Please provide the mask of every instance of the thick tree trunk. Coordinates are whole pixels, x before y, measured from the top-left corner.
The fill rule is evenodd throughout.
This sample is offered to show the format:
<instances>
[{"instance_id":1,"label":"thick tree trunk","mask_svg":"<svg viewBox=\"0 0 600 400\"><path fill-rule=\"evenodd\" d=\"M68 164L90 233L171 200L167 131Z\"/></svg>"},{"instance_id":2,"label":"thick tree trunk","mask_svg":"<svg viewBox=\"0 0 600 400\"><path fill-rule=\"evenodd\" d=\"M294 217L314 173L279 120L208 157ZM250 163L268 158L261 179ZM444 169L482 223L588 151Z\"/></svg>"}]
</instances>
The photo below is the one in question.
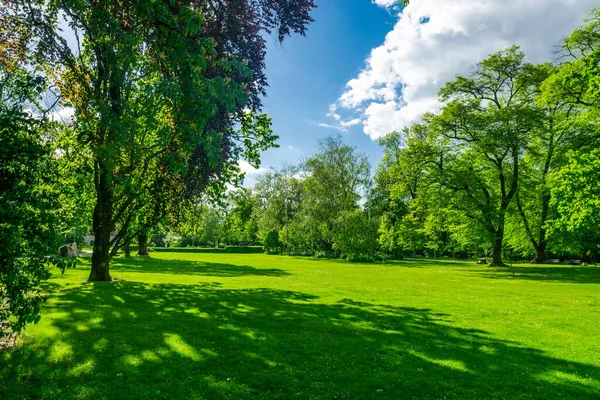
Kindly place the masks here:
<instances>
[{"instance_id":1,"label":"thick tree trunk","mask_svg":"<svg viewBox=\"0 0 600 400\"><path fill-rule=\"evenodd\" d=\"M492 261L489 266L494 267L503 266L507 265L503 263L502 256L503 243L504 227L504 218L500 217L499 227L495 233L493 246L492 251Z\"/></svg>"},{"instance_id":2,"label":"thick tree trunk","mask_svg":"<svg viewBox=\"0 0 600 400\"><path fill-rule=\"evenodd\" d=\"M112 229L112 199L107 177L101 162L97 161L95 166L97 199L93 215L93 228L95 239L93 250L91 271L88 280L91 281L112 281L109 271L110 257L110 245Z\"/></svg>"},{"instance_id":3,"label":"thick tree trunk","mask_svg":"<svg viewBox=\"0 0 600 400\"><path fill-rule=\"evenodd\" d=\"M111 218L110 207L110 203L106 201L106 197L98 193L98 199L94 208L93 228L94 230L94 249L92 255L92 268L88 280L92 282L97 281L111 281L110 273L109 269L110 265L110 235L112 230L110 224Z\"/></svg>"},{"instance_id":4,"label":"thick tree trunk","mask_svg":"<svg viewBox=\"0 0 600 400\"><path fill-rule=\"evenodd\" d=\"M125 253L125 257L129 258L130 256L131 258L130 244L131 240L132 239L128 238L124 240L123 248Z\"/></svg>"},{"instance_id":5,"label":"thick tree trunk","mask_svg":"<svg viewBox=\"0 0 600 400\"><path fill-rule=\"evenodd\" d=\"M492 251L492 261L489 266L503 266L504 264L502 258L502 237L496 236L494 241L494 245Z\"/></svg>"},{"instance_id":6,"label":"thick tree trunk","mask_svg":"<svg viewBox=\"0 0 600 400\"><path fill-rule=\"evenodd\" d=\"M546 251L547 243L543 242L535 248L536 253L535 258L530 262L533 264L543 264L546 258L545 251Z\"/></svg>"},{"instance_id":7,"label":"thick tree trunk","mask_svg":"<svg viewBox=\"0 0 600 400\"><path fill-rule=\"evenodd\" d=\"M147 244L148 240L148 236L147 232L143 231L138 235L138 251L137 255L140 256L148 256Z\"/></svg>"}]
</instances>

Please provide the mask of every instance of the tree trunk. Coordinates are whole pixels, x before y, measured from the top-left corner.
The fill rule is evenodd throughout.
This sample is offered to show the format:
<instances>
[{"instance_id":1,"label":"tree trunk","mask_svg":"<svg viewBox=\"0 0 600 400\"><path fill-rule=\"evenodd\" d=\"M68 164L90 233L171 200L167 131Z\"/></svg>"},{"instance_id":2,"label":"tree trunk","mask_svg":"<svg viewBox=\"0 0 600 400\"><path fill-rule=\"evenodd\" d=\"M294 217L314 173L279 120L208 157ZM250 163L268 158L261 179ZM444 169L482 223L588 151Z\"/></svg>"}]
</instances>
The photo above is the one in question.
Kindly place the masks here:
<instances>
[{"instance_id":1,"label":"tree trunk","mask_svg":"<svg viewBox=\"0 0 600 400\"><path fill-rule=\"evenodd\" d=\"M94 210L93 217L94 245L93 249L91 270L88 281L112 281L109 271L110 258L110 237L113 229L112 222L112 202L111 193L106 174L101 161L96 161L95 165L96 185L96 190L97 198Z\"/></svg>"},{"instance_id":2,"label":"tree trunk","mask_svg":"<svg viewBox=\"0 0 600 400\"><path fill-rule=\"evenodd\" d=\"M138 251L137 255L140 256L148 256L147 244L148 240L148 236L147 232L143 231L138 235Z\"/></svg>"},{"instance_id":3,"label":"tree trunk","mask_svg":"<svg viewBox=\"0 0 600 400\"><path fill-rule=\"evenodd\" d=\"M533 264L543 264L546 258L545 251L546 251L547 243L543 242L535 248L536 253L535 258L530 262Z\"/></svg>"},{"instance_id":4,"label":"tree trunk","mask_svg":"<svg viewBox=\"0 0 600 400\"><path fill-rule=\"evenodd\" d=\"M500 235L496 234L495 238L494 239L494 245L492 251L492 262L488 265L492 267L497 266L504 266L505 264L503 263L502 256L502 247L503 237Z\"/></svg>"},{"instance_id":5,"label":"tree trunk","mask_svg":"<svg viewBox=\"0 0 600 400\"><path fill-rule=\"evenodd\" d=\"M128 238L126 239L125 240L123 246L125 254L125 257L129 258L130 256L131 258L130 244L131 240L132 239Z\"/></svg>"},{"instance_id":6,"label":"tree trunk","mask_svg":"<svg viewBox=\"0 0 600 400\"><path fill-rule=\"evenodd\" d=\"M492 267L507 266L503 263L502 256L503 243L504 227L504 218L501 214L498 224L498 228L494 234L494 240L492 252L492 261L489 266Z\"/></svg>"}]
</instances>

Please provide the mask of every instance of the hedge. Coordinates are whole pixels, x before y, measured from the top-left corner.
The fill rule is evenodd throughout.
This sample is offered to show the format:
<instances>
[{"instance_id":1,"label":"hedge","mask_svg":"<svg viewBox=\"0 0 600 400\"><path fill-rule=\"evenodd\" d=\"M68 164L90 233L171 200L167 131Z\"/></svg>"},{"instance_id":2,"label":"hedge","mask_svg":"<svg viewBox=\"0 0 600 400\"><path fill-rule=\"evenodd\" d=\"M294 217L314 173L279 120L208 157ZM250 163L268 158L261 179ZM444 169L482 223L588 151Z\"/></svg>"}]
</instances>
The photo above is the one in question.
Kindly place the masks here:
<instances>
[{"instance_id":1,"label":"hedge","mask_svg":"<svg viewBox=\"0 0 600 400\"><path fill-rule=\"evenodd\" d=\"M261 246L227 246L224 248L201 248L197 247L171 248L164 248L156 247L152 249L152 251L159 252L170 252L193 253L240 253L244 254L257 253L264 253L264 248Z\"/></svg>"}]
</instances>

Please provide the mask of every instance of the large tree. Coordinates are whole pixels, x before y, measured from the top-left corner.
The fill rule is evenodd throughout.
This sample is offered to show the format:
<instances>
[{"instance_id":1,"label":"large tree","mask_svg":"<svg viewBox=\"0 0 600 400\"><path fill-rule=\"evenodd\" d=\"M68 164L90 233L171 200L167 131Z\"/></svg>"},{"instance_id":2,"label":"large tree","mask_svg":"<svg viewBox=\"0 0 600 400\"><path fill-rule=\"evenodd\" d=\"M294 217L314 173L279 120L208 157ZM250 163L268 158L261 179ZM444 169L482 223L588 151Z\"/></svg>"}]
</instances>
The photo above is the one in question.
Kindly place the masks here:
<instances>
[{"instance_id":1,"label":"large tree","mask_svg":"<svg viewBox=\"0 0 600 400\"><path fill-rule=\"evenodd\" d=\"M344 228L340 217L344 212L353 211L359 206L359 201L365 193L366 184L370 179L370 165L366 156L358 152L356 148L343 143L340 135L328 137L319 142L320 152L308 159L304 164L305 171L303 207L307 208L305 216L319 222L314 231L315 244L321 249L328 252L333 250L335 235Z\"/></svg>"},{"instance_id":2,"label":"large tree","mask_svg":"<svg viewBox=\"0 0 600 400\"><path fill-rule=\"evenodd\" d=\"M511 204L518 192L522 157L531 140L531 133L539 124L541 112L533 103L533 97L540 80L539 68L524 62L524 54L514 46L506 50L496 53L478 64L471 76L458 76L440 90L441 99L444 103L441 115L433 119L430 128L438 135L439 157L434 163L439 171L440 183L452 192L452 207L486 230L490 237L492 250L492 266L501 266L506 216Z\"/></svg>"},{"instance_id":3,"label":"large tree","mask_svg":"<svg viewBox=\"0 0 600 400\"><path fill-rule=\"evenodd\" d=\"M51 136L52 126L34 102L45 88L44 79L31 71L14 64L8 67L4 64L0 69L0 297L0 348L5 337L19 332L26 323L37 321L41 304L43 300L39 284L50 276L50 267L60 261L50 256L56 254L60 237L57 233L61 229L58 214L59 209L56 167L48 141Z\"/></svg>"},{"instance_id":4,"label":"large tree","mask_svg":"<svg viewBox=\"0 0 600 400\"><path fill-rule=\"evenodd\" d=\"M535 99L541 113L539 117L539 123L532 132L532 137L522 158L520 174L521 183L515 197L515 204L518 216L524 229L515 229L516 233L522 231L529 242L535 253L532 263L543 263L546 258L546 251L549 244L547 232L547 221L552 218L551 199L551 189L548 183L548 178L551 172L558 170L567 162L567 155L568 151L579 146L593 136L593 129L589 126L578 124L577 120L580 116L580 110L576 105L562 98L545 96L541 88L546 83L542 83ZM555 67L546 64L537 66L541 78L545 80L552 80L557 71ZM516 239L520 242L521 236L517 234ZM512 247L521 247L516 244Z\"/></svg>"},{"instance_id":5,"label":"large tree","mask_svg":"<svg viewBox=\"0 0 600 400\"><path fill-rule=\"evenodd\" d=\"M110 280L109 261L126 241L137 234L129 228L142 212L145 216L139 230L148 229L184 197L191 198L208 189L223 191L226 182L238 173L237 160L242 156L255 165L259 162L259 151L273 145L274 138L268 118L260 114L260 97L265 93L266 81L264 73L265 33L273 32L279 42L292 32L303 34L310 19L309 12L315 7L312 0L237 0L224 2L216 0L166 1L139 0L125 3L116 1L13 1L12 15L35 36L37 62L48 67L48 75L59 82L63 104L75 106L78 140L91 148L94 168L93 175L96 196L93 217L95 239L90 280ZM75 46L70 46L59 25L59 15L66 19L75 38Z\"/></svg>"},{"instance_id":6,"label":"large tree","mask_svg":"<svg viewBox=\"0 0 600 400\"><path fill-rule=\"evenodd\" d=\"M562 239L562 247L571 251L592 250L597 253L598 247L597 228L600 223L600 206L598 200L598 182L600 178L600 153L597 148L600 143L600 131L597 124L600 113L600 9L593 11L584 25L578 28L565 40L560 53L562 57L556 72L547 79L543 86L543 100L547 102L563 102L575 111L569 123L577 130L584 133L576 136L568 154L566 165L552 173L550 177L552 192L552 204L556 205L558 215L548 224L555 237Z\"/></svg>"}]
</instances>

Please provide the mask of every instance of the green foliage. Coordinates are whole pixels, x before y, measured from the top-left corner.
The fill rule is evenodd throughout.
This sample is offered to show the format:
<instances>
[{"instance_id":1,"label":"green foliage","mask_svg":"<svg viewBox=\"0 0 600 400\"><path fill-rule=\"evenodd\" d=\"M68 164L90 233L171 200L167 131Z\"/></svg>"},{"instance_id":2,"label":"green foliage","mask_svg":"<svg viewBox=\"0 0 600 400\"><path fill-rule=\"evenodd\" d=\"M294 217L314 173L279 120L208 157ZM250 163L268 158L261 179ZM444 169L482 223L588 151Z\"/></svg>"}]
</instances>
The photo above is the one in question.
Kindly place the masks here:
<instances>
[{"instance_id":1,"label":"green foliage","mask_svg":"<svg viewBox=\"0 0 600 400\"><path fill-rule=\"evenodd\" d=\"M580 152L572 153L568 164L552 176L553 194L553 202L557 209L560 217L554 220L553 224L555 229L562 227L570 232L594 230L600 227L600 149L593 149L589 152Z\"/></svg>"},{"instance_id":2,"label":"green foliage","mask_svg":"<svg viewBox=\"0 0 600 400\"><path fill-rule=\"evenodd\" d=\"M24 69L14 68L10 71L0 69L0 340L6 336L20 332L27 323L37 322L43 299L39 284L50 277L50 267L60 264L54 257L62 238L56 233L59 229L57 191L56 166L51 158L50 148L45 142L52 125L35 114L35 101L44 88L44 80Z\"/></svg>"},{"instance_id":3,"label":"green foliage","mask_svg":"<svg viewBox=\"0 0 600 400\"><path fill-rule=\"evenodd\" d=\"M283 244L279 239L279 234L278 230L270 230L267 234L265 239L263 243L265 251L269 254L282 254Z\"/></svg>"},{"instance_id":4,"label":"green foliage","mask_svg":"<svg viewBox=\"0 0 600 400\"><path fill-rule=\"evenodd\" d=\"M305 200L303 202L306 216L312 219L318 224L314 230L314 237L319 249L326 251L333 251L334 238L343 228L340 224L340 217L343 213L357 209L361 196L360 191L364 189L370 179L370 166L366 156L358 152L355 148L344 143L339 135L326 138L319 143L321 151L306 161L304 166L306 177L303 183Z\"/></svg>"},{"instance_id":5,"label":"green foliage","mask_svg":"<svg viewBox=\"0 0 600 400\"><path fill-rule=\"evenodd\" d=\"M245 254L259 254L264 253L265 249L261 246L226 246L222 248L213 248L191 247L181 247L183 248L176 247L156 248L152 251L162 253L220 253Z\"/></svg>"},{"instance_id":6,"label":"green foliage","mask_svg":"<svg viewBox=\"0 0 600 400\"><path fill-rule=\"evenodd\" d=\"M378 249L377 234L377 220L370 221L364 210L345 211L339 218L339 223L340 229L335 235L333 248L341 253L341 255L351 261L358 261L373 260Z\"/></svg>"},{"instance_id":7,"label":"green foliage","mask_svg":"<svg viewBox=\"0 0 600 400\"><path fill-rule=\"evenodd\" d=\"M312 19L308 13L316 7L312 0L210 2L196 1L182 5L145 0L124 4L120 3L70 0L59 2L18 0L1 9L2 22L8 16L19 28L11 40L7 40L9 50L26 49L31 63L44 70L60 95L61 104L74 106L76 119L74 127L78 144L87 150L88 159L81 166L92 166L94 172L89 175L95 192L92 222L95 239L90 280L110 280L109 262L122 246L157 224L167 215L178 215L182 208L205 194L216 200L225 192L227 183L239 184L241 176L237 161L244 157L253 165L258 165L260 151L275 146L276 135L272 132L270 118L261 112L261 98L267 85L264 70L266 42L263 32L276 32L279 42L293 32L303 34ZM69 46L70 40L58 22L64 19L77 38L77 50ZM244 14L247 18L230 18ZM2 26L0 37L6 36Z\"/></svg>"}]
</instances>

